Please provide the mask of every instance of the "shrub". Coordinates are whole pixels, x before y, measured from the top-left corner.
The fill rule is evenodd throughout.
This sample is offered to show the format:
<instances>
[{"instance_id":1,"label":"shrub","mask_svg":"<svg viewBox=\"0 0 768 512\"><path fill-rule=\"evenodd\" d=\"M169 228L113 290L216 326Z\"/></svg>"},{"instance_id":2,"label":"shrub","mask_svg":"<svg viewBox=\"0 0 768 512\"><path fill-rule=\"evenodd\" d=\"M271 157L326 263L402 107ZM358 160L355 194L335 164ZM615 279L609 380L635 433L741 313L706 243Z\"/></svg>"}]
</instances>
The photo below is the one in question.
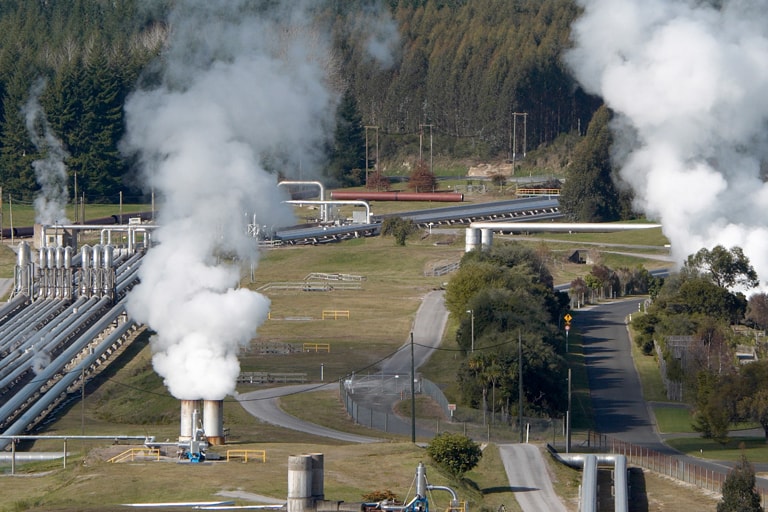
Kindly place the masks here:
<instances>
[{"instance_id":1,"label":"shrub","mask_svg":"<svg viewBox=\"0 0 768 512\"><path fill-rule=\"evenodd\" d=\"M428 445L426 449L427 453L437 465L459 480L464 474L477 466L482 456L482 452L479 445L465 435L446 432L434 437Z\"/></svg>"}]
</instances>

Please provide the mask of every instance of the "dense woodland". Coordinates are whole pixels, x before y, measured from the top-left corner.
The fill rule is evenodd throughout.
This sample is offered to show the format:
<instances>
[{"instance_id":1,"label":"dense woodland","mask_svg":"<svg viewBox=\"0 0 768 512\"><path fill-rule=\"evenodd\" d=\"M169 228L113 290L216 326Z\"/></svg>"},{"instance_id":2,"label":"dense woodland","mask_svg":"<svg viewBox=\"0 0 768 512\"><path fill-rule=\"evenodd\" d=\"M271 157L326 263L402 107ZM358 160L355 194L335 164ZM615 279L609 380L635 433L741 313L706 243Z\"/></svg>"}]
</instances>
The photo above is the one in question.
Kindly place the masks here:
<instances>
[{"instance_id":1,"label":"dense woodland","mask_svg":"<svg viewBox=\"0 0 768 512\"><path fill-rule=\"evenodd\" d=\"M502 160L556 139L559 135L585 128L598 102L582 94L561 63L560 54L568 44L569 25L578 12L572 0L486 0L475 2L439 0L390 0L384 7L397 23L398 39L387 64L370 58L363 49L366 29L357 18L373 2L366 0L342 2L330 0L316 8L317 23L332 36L339 72L340 124L344 125L328 149L328 166L320 171L342 184L360 182L353 170L365 166L364 126L377 126L381 167L385 171L388 163L417 157L420 134L430 131L435 155L445 159ZM170 30L165 18L172 0L152 2L152 9L137 0L5 0L0 5L0 182L4 195L30 201L37 187L31 163L41 157L26 127L24 107L35 84L43 84L40 102L48 122L68 153L67 172L71 176L70 193L74 195L74 181L90 202L116 201L120 191L136 199L142 190L134 178L133 163L121 154L118 146L124 131L123 103L140 81L151 80L151 67L163 57ZM243 2L253 9L265 9L270 0Z\"/></svg>"}]
</instances>

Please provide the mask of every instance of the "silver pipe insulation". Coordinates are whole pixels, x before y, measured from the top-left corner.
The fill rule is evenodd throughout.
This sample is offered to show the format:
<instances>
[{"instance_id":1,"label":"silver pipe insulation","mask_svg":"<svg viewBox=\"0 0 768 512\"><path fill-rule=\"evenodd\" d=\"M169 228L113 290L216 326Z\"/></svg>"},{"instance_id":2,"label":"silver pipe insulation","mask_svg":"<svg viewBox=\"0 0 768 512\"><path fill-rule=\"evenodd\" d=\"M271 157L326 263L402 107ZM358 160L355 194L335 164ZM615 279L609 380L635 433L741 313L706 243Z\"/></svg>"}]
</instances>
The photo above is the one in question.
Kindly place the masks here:
<instances>
[{"instance_id":1,"label":"silver pipe insulation","mask_svg":"<svg viewBox=\"0 0 768 512\"><path fill-rule=\"evenodd\" d=\"M9 427L3 432L3 436L14 436L24 431L28 425L57 399L62 394L66 392L68 387L73 383L92 365L107 352L114 343L136 324L129 318L113 331L90 352L86 354L76 366L66 373ZM83 341L74 344L57 358L55 366L62 369L84 348L109 325L125 313L124 301L121 301L78 339ZM11 408L7 405L0 408L0 418L7 418L10 414L7 410ZM36 391L33 386L27 385L23 394L31 397ZM0 451L8 445L9 441L6 437L0 437ZM54 374L50 370L48 374ZM53 364L48 368L53 368ZM41 387L38 382L37 387Z\"/></svg>"},{"instance_id":2,"label":"silver pipe insulation","mask_svg":"<svg viewBox=\"0 0 768 512\"><path fill-rule=\"evenodd\" d=\"M580 490L580 499L579 512L597 512L597 458L593 455L589 454L584 457L582 473L582 484Z\"/></svg>"},{"instance_id":3,"label":"silver pipe insulation","mask_svg":"<svg viewBox=\"0 0 768 512\"><path fill-rule=\"evenodd\" d=\"M314 185L319 187L319 197L321 201L325 200L325 191L324 187L322 183L318 181L303 181L285 180L277 183L278 187L295 184L296 185ZM324 222L327 218L327 205L322 205L320 211L320 220Z\"/></svg>"},{"instance_id":4,"label":"silver pipe insulation","mask_svg":"<svg viewBox=\"0 0 768 512\"><path fill-rule=\"evenodd\" d=\"M449 492L452 496L452 507L458 502L458 497L455 491L449 487L429 484L427 486L427 490L440 490Z\"/></svg>"},{"instance_id":5,"label":"silver pipe insulation","mask_svg":"<svg viewBox=\"0 0 768 512\"><path fill-rule=\"evenodd\" d=\"M20 380L30 371L34 371L33 365L24 364L34 358L38 352L52 352L51 347L62 342L69 336L76 334L75 330L69 330L59 334L52 342L48 342L40 351L26 351L23 358L15 364L11 371L0 380L0 391L7 389L16 381ZM48 364L42 365L37 374L29 384L36 384L39 389L47 379L41 381L40 377L54 362L49 362ZM12 397L8 398L8 402L12 403L16 398L25 388L21 390ZM70 324L77 320L81 320L81 317L73 315L68 323ZM19 405L23 404L25 400L19 397ZM90 310L94 305L92 303L87 306ZM6 416L0 415L0 420Z\"/></svg>"},{"instance_id":6,"label":"silver pipe insulation","mask_svg":"<svg viewBox=\"0 0 768 512\"><path fill-rule=\"evenodd\" d=\"M19 462L24 462L47 461L59 459L63 458L65 456L64 452L16 452L14 453L0 453L0 462L4 462L6 463L14 461Z\"/></svg>"},{"instance_id":7,"label":"silver pipe insulation","mask_svg":"<svg viewBox=\"0 0 768 512\"><path fill-rule=\"evenodd\" d=\"M10 319L0 327L0 339L4 340L0 345L0 353L6 350L9 350L12 344L12 340L9 335L16 330L22 329L26 326L29 319L37 313L41 309L49 304L42 301L37 301L31 303L19 313Z\"/></svg>"},{"instance_id":8,"label":"silver pipe insulation","mask_svg":"<svg viewBox=\"0 0 768 512\"><path fill-rule=\"evenodd\" d=\"M315 205L321 205L324 207L335 204L344 205L348 205L363 206L366 210L366 223L371 224L371 212L370 205L367 201L355 200L288 200L282 202L289 204L296 204L300 205L304 204Z\"/></svg>"},{"instance_id":9,"label":"silver pipe insulation","mask_svg":"<svg viewBox=\"0 0 768 512\"><path fill-rule=\"evenodd\" d=\"M119 314L112 317L110 313L119 307L121 314L124 310L124 305L120 304L99 320L89 329L75 340L71 345L60 354L30 382L28 383L4 404L0 408L0 421L4 421L33 396L53 377L64 369L80 351L81 351L115 319ZM108 299L104 298L99 301L99 305L107 303Z\"/></svg>"},{"instance_id":10,"label":"silver pipe insulation","mask_svg":"<svg viewBox=\"0 0 768 512\"><path fill-rule=\"evenodd\" d=\"M2 321L7 317L13 314L18 310L26 306L27 303L30 302L30 298L25 294L19 294L12 298L4 305L0 309L0 321Z\"/></svg>"},{"instance_id":11,"label":"silver pipe insulation","mask_svg":"<svg viewBox=\"0 0 768 512\"><path fill-rule=\"evenodd\" d=\"M3 365L0 369L0 391L11 382L4 379L8 374L17 370L28 361L39 354L51 351L60 343L66 339L62 334L74 321L87 312L90 307L86 304L86 309L81 311L82 304L86 299L71 305L68 312L57 316L54 321L48 323L40 330L30 336L17 348L7 358L3 359ZM24 367L22 373L28 371L31 367ZM47 337L51 341L46 341Z\"/></svg>"},{"instance_id":12,"label":"silver pipe insulation","mask_svg":"<svg viewBox=\"0 0 768 512\"><path fill-rule=\"evenodd\" d=\"M574 467L585 467L583 477L582 488L588 485L586 481L587 475L587 461L589 457L594 458L595 464L595 480L594 491L596 500L596 478L597 466L608 466L613 465L614 469L614 508L615 512L627 512L629 508L628 505L628 491L627 460L625 455L617 454L561 454L550 450L554 457L558 459L561 463Z\"/></svg>"},{"instance_id":13,"label":"silver pipe insulation","mask_svg":"<svg viewBox=\"0 0 768 512\"><path fill-rule=\"evenodd\" d=\"M467 229L465 241L465 252L470 252L481 247L485 251L492 245L493 231L551 232L570 233L588 232L597 233L640 230L661 227L661 224L631 224L609 223L576 223L542 222L472 222Z\"/></svg>"},{"instance_id":14,"label":"silver pipe insulation","mask_svg":"<svg viewBox=\"0 0 768 512\"><path fill-rule=\"evenodd\" d=\"M36 301L41 305L39 309L34 309L30 308L29 314L22 321L16 322L11 330L3 335L8 341L4 343L4 350L14 350L20 345L30 340L54 318L66 309L66 303L58 300L47 300L45 301Z\"/></svg>"}]
</instances>

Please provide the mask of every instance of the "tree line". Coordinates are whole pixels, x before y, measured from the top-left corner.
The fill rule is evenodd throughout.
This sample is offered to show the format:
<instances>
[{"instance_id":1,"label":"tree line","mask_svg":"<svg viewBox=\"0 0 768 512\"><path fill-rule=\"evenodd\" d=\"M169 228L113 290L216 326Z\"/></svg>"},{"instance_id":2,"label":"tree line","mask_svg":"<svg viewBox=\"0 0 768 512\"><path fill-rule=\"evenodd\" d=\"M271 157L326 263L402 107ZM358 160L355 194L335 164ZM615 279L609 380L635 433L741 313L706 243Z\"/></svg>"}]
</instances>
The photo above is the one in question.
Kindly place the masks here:
<instances>
[{"instance_id":1,"label":"tree line","mask_svg":"<svg viewBox=\"0 0 768 512\"><path fill-rule=\"evenodd\" d=\"M457 373L462 402L487 414L501 413L507 416L521 406L519 398L520 378L523 382L523 409L526 416L555 417L566 411L567 397L564 383L567 371L564 356L564 339L558 328L558 320L568 311L568 296L554 291L553 279L540 255L520 243L496 243L487 251L472 251L463 257L459 268L446 287L446 307L459 324L455 340L467 356L460 364Z\"/></svg>"},{"instance_id":2,"label":"tree line","mask_svg":"<svg viewBox=\"0 0 768 512\"><path fill-rule=\"evenodd\" d=\"M327 0L314 9L318 25L333 36L333 57L338 65L339 119L351 121L337 131L335 141L327 150L328 162L323 172L338 184L360 183L359 172L378 157L382 163L418 154L417 147L426 129L433 138L435 154L446 158L507 158L587 124L599 101L583 94L563 66L559 55L568 44L569 25L578 12L573 0L484 0L480 2L433 0L391 0L385 5L397 25L397 44L392 47L391 62L384 66L365 51L368 33L360 21L370 2ZM42 156L31 140L23 110L34 82L45 80L39 100L52 129L68 154L66 162L73 186L76 173L79 191L88 195L91 201L115 201L119 190L138 195L141 191L133 176L134 164L120 153L119 144L124 130L123 103L140 80L151 80L153 65L162 54L170 29L164 20L172 1L159 0L151 5L135 0L68 0L34 2L11 0L0 3L0 179L4 192L29 201L37 188L30 163ZM371 151L366 162L364 126L377 126L378 152ZM270 0L253 0L245 8L264 9Z\"/></svg>"},{"instance_id":3,"label":"tree line","mask_svg":"<svg viewBox=\"0 0 768 512\"><path fill-rule=\"evenodd\" d=\"M721 442L727 442L729 426L738 422L752 422L762 427L768 441L768 364L764 343L755 338L768 327L768 295L756 292L747 299L744 292L758 286L758 277L741 248L717 246L712 249L703 249L689 256L679 272L673 273L651 293L652 302L646 314L633 315L632 324L635 341L646 354L655 354L662 363L671 389L682 390L675 397L693 406L693 428L704 436ZM740 365L737 354L740 348L755 351L758 360Z\"/></svg>"}]
</instances>

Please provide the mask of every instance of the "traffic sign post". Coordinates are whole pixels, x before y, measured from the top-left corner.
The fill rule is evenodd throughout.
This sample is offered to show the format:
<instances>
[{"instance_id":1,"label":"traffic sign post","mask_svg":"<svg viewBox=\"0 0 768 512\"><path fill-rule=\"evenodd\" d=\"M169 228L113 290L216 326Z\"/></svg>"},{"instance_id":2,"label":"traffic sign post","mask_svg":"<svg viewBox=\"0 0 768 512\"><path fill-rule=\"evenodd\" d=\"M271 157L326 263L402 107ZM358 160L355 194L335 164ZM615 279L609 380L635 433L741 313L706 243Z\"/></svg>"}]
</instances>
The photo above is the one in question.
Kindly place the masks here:
<instances>
[{"instance_id":1,"label":"traffic sign post","mask_svg":"<svg viewBox=\"0 0 768 512\"><path fill-rule=\"evenodd\" d=\"M566 354L568 352L569 346L568 348L569 342L568 344L569 339L570 323L573 318L569 313L566 313L563 318L565 321L566 345L565 343Z\"/></svg>"}]
</instances>

